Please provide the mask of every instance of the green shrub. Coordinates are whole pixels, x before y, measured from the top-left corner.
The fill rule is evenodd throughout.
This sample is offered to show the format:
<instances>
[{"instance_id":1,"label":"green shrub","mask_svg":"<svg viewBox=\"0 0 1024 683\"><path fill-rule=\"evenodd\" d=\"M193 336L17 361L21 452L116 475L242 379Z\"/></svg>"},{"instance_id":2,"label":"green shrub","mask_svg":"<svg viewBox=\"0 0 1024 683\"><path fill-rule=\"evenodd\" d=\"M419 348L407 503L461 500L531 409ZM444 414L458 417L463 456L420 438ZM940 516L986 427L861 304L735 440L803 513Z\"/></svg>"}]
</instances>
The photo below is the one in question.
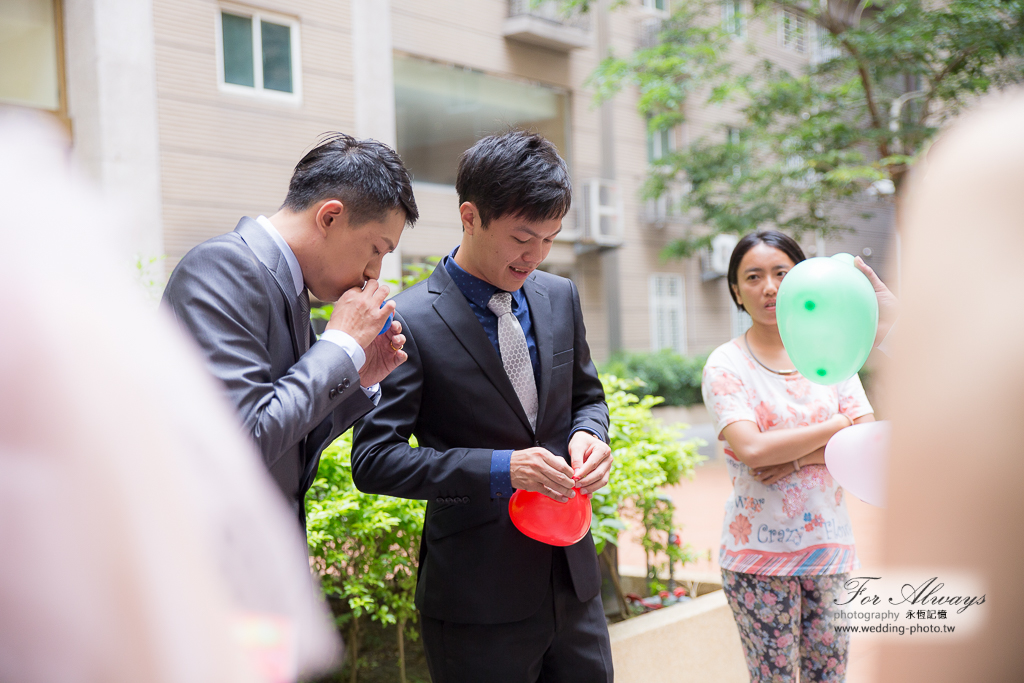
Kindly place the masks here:
<instances>
[{"instance_id":1,"label":"green shrub","mask_svg":"<svg viewBox=\"0 0 1024 683\"><path fill-rule=\"evenodd\" d=\"M343 607L337 619L339 627L348 629L349 663L357 671L359 666L360 620L366 616L385 625L396 625L401 679L405 681L404 644L406 636L414 640L418 637L414 599L419 546L426 505L425 501L364 494L354 487L351 474L351 430L348 430L323 452L317 477L306 498L308 543L313 564L320 576L322 590L329 600L341 602Z\"/></svg>"},{"instance_id":2,"label":"green shrub","mask_svg":"<svg viewBox=\"0 0 1024 683\"><path fill-rule=\"evenodd\" d=\"M625 352L616 355L604 365L604 372L618 377L638 379L641 383L627 390L638 397L649 394L663 398L666 406L687 406L701 403L701 374L708 355L687 357L668 350L655 352Z\"/></svg>"},{"instance_id":3,"label":"green shrub","mask_svg":"<svg viewBox=\"0 0 1024 683\"><path fill-rule=\"evenodd\" d=\"M624 519L635 522L640 532L638 539L645 551L649 582L656 582L659 568L670 562L685 564L695 559L690 546L669 541L674 531L674 505L670 497L660 491L661 487L678 483L684 477L691 478L695 466L705 458L697 453L703 441L699 439L682 440L682 425L666 427L652 415L651 408L663 402L663 398L649 395L640 398L635 394L639 389L636 382L605 374L602 378L611 420L609 440L615 458L609 484L592 495L593 515L591 528L599 554L607 543L618 545L618 534L627 528Z\"/></svg>"}]
</instances>

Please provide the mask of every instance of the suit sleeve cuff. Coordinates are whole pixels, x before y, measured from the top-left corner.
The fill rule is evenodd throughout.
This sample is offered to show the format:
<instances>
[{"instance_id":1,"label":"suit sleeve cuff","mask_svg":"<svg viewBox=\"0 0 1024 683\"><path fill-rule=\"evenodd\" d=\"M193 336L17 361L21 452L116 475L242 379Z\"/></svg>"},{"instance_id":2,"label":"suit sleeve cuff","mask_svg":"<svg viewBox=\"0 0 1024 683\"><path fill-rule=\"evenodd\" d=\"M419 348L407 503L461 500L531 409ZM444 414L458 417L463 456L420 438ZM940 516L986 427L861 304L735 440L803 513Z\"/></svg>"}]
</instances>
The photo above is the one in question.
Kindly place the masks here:
<instances>
[{"instance_id":1,"label":"suit sleeve cuff","mask_svg":"<svg viewBox=\"0 0 1024 683\"><path fill-rule=\"evenodd\" d=\"M490 494L492 499L510 497L514 491L511 483L510 468L510 463L512 450L495 450L492 452L490 472Z\"/></svg>"},{"instance_id":2,"label":"suit sleeve cuff","mask_svg":"<svg viewBox=\"0 0 1024 683\"><path fill-rule=\"evenodd\" d=\"M354 339L348 334L340 330L331 329L333 330L327 330L318 338L322 341L327 341L335 344L343 349L350 357L357 371L365 364L366 357L364 351Z\"/></svg>"}]
</instances>

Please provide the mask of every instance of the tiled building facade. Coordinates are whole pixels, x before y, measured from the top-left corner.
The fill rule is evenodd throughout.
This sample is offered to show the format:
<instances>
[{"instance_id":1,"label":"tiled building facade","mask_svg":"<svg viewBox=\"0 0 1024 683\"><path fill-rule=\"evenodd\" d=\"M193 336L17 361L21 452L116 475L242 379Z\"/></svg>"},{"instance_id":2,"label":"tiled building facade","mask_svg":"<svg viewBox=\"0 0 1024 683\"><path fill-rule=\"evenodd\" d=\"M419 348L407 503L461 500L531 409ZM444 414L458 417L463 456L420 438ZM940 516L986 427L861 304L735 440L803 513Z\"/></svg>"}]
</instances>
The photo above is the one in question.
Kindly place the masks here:
<instances>
[{"instance_id":1,"label":"tiled building facade","mask_svg":"<svg viewBox=\"0 0 1024 683\"><path fill-rule=\"evenodd\" d=\"M461 238L453 180L457 156L479 136L514 126L532 127L555 141L570 165L576 189L574 207L545 267L578 282L594 355L601 361L616 349L647 350L668 347L684 353L702 353L731 337L743 326L709 257L663 261L661 248L692 227L665 206L642 200L638 194L650 164L662 151L705 135L723 137L738 118L734 110L687 104L685 125L650 137L630 89L598 107L586 80L607 50L626 55L651 36L671 0L632 0L610 12L602 0L590 16L563 18L546 5L534 7L526 0L272 0L10 0L1 10L0 59L36 50L48 60L34 62L23 79L0 76L0 101L54 111L69 123L76 151L87 171L111 192L129 198L139 216L130 237L141 254L165 254L167 270L197 242L232 229L240 215L272 214L282 201L293 165L323 131L340 130L394 144L413 171L422 218L402 239L400 259L409 263L447 253ZM802 17L782 14L766 20L737 21L749 0L725 0L721 19L757 48L752 56L738 40L735 57L740 64L766 58L796 70L822 55L817 38ZM891 208L867 196L848 211L856 231L839 239L806 243L810 251L861 253L885 275L896 273L890 240Z\"/></svg>"}]
</instances>

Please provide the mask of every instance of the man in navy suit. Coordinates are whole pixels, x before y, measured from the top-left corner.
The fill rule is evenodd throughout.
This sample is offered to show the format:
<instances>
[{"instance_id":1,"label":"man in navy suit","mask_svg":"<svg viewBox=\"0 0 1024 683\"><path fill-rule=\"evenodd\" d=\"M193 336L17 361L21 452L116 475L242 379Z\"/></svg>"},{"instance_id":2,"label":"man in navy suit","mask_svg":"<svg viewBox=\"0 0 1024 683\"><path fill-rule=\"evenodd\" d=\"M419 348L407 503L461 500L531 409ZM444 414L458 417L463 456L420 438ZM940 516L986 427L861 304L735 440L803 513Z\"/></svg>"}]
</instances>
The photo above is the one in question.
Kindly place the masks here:
<instances>
[{"instance_id":1,"label":"man in navy suit","mask_svg":"<svg viewBox=\"0 0 1024 683\"><path fill-rule=\"evenodd\" d=\"M428 280L396 296L396 318L405 334L408 359L383 380L380 406L356 426L352 458L353 480L361 491L427 500L416 597L431 674L435 683L612 681L610 643L600 597L600 572L591 534L570 547L553 547L524 536L509 520L508 499L515 489L537 491L564 503L577 492L590 493L607 484L612 458L607 442L608 410L586 339L578 291L570 280L539 271L571 202L571 185L566 166L551 143L536 134L515 132L484 138L461 157L457 178L463 240L437 267ZM414 433L420 447L408 446Z\"/></svg>"}]
</instances>

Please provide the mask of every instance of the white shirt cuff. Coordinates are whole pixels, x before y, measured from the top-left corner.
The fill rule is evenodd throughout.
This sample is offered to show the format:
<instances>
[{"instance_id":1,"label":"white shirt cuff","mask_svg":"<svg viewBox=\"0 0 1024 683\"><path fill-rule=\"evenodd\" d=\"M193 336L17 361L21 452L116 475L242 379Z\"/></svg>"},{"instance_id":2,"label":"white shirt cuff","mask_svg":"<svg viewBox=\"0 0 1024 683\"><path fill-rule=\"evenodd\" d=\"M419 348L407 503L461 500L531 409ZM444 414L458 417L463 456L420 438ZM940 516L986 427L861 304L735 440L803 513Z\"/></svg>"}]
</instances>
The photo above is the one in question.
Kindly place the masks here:
<instances>
[{"instance_id":1,"label":"white shirt cuff","mask_svg":"<svg viewBox=\"0 0 1024 683\"><path fill-rule=\"evenodd\" d=\"M331 329L324 332L318 339L328 341L337 345L343 349L350 357L357 372L362 368L366 361L365 352L354 339L348 334L340 330Z\"/></svg>"},{"instance_id":2,"label":"white shirt cuff","mask_svg":"<svg viewBox=\"0 0 1024 683\"><path fill-rule=\"evenodd\" d=\"M374 406L378 405L382 394L380 384L378 383L369 387L361 387L365 395L373 402Z\"/></svg>"}]
</instances>

